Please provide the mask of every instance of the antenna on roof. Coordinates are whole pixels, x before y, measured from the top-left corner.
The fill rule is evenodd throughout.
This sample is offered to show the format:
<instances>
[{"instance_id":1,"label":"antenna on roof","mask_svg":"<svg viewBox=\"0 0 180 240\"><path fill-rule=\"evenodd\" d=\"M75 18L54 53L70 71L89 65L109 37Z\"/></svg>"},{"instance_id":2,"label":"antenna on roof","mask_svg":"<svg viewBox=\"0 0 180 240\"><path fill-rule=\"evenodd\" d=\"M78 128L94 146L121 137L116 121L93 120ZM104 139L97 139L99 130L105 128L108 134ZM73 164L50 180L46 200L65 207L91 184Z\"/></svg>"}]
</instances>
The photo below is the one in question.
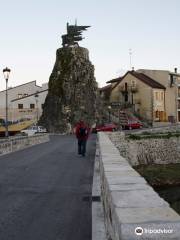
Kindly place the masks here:
<instances>
[{"instance_id":1,"label":"antenna on roof","mask_svg":"<svg viewBox=\"0 0 180 240\"><path fill-rule=\"evenodd\" d=\"M130 70L132 67L132 49L130 47L129 52L129 56L130 66Z\"/></svg>"}]
</instances>

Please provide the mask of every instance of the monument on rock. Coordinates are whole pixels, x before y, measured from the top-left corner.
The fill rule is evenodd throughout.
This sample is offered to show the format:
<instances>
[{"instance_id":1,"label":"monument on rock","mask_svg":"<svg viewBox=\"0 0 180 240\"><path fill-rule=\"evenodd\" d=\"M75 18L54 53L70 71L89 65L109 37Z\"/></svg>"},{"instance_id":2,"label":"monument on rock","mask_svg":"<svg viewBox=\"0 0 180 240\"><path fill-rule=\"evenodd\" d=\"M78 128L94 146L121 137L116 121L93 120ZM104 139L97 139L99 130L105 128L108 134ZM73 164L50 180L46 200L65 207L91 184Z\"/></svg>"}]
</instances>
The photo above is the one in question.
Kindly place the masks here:
<instances>
[{"instance_id":1,"label":"monument on rock","mask_svg":"<svg viewBox=\"0 0 180 240\"><path fill-rule=\"evenodd\" d=\"M56 53L56 59L54 67L49 79L49 90L43 108L43 113L39 122L43 125L51 132L66 132L70 124L73 126L81 119L82 119L90 125L94 123L96 115L96 101L98 88L97 83L94 76L94 67L91 63L89 59L89 54L88 49L79 46L77 42L82 40L82 31L84 31L90 26L83 26L71 25L67 24L67 34L62 35L62 43L63 47L58 49Z\"/></svg>"}]
</instances>

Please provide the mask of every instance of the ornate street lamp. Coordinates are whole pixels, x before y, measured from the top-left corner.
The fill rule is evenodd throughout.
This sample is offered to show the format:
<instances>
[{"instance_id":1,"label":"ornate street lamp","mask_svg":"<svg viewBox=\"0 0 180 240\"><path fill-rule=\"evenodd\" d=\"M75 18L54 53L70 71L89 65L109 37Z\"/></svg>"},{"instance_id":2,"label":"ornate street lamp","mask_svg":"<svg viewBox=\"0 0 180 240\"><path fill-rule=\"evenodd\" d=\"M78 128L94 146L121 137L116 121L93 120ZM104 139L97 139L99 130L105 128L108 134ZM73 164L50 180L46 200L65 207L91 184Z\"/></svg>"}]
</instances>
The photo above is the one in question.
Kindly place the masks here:
<instances>
[{"instance_id":1,"label":"ornate street lamp","mask_svg":"<svg viewBox=\"0 0 180 240\"><path fill-rule=\"evenodd\" d=\"M6 129L5 132L5 137L8 137L9 136L8 129L8 81L11 70L10 69L6 67L7 68L3 69L4 79L5 77L6 83L6 114L5 129Z\"/></svg>"}]
</instances>

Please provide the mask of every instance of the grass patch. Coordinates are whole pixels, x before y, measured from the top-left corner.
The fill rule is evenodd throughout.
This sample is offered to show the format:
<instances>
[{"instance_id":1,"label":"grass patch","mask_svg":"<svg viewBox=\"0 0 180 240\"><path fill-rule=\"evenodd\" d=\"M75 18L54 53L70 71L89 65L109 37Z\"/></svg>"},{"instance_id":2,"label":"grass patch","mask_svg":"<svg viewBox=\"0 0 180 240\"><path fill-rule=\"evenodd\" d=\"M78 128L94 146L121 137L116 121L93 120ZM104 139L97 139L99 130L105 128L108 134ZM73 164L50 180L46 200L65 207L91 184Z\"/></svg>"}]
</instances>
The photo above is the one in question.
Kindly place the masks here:
<instances>
[{"instance_id":1,"label":"grass patch","mask_svg":"<svg viewBox=\"0 0 180 240\"><path fill-rule=\"evenodd\" d=\"M172 137L180 137L180 133L178 132L174 133L169 132L165 133L157 133L159 134L155 133L137 134L131 134L127 136L127 139L134 140L149 139L168 139Z\"/></svg>"},{"instance_id":2,"label":"grass patch","mask_svg":"<svg viewBox=\"0 0 180 240\"><path fill-rule=\"evenodd\" d=\"M134 169L138 172L147 180L150 185L154 186L173 185L180 185L180 165L179 163L177 164L163 164L143 165L135 166Z\"/></svg>"}]
</instances>

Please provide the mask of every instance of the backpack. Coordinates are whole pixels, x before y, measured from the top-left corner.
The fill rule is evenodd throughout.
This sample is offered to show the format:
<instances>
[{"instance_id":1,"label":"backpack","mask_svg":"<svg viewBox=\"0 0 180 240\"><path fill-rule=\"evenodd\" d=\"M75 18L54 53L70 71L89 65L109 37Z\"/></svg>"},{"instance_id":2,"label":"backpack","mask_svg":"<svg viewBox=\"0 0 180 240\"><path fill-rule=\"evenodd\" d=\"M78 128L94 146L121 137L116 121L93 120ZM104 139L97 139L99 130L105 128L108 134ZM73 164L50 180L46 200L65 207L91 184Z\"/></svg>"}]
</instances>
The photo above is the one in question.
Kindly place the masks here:
<instances>
[{"instance_id":1,"label":"backpack","mask_svg":"<svg viewBox=\"0 0 180 240\"><path fill-rule=\"evenodd\" d=\"M80 127L79 130L79 135L80 137L84 137L88 135L88 132L86 128L82 127Z\"/></svg>"}]
</instances>

